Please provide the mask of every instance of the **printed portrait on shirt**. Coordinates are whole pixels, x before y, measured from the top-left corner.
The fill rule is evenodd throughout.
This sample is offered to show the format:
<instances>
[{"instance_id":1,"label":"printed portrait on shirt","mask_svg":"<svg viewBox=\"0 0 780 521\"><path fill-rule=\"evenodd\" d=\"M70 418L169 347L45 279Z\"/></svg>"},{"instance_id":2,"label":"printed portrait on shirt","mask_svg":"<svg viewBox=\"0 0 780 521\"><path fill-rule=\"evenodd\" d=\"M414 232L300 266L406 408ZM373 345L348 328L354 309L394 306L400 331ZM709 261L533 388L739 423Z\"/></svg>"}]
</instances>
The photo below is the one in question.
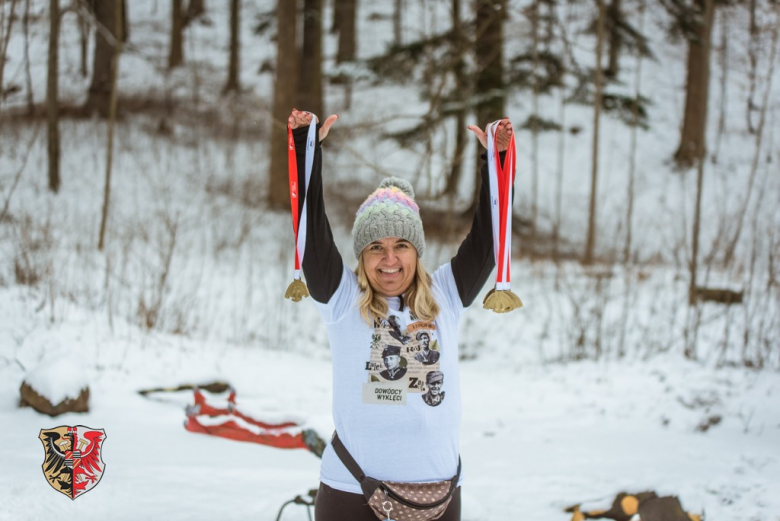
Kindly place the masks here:
<instances>
[{"instance_id":1,"label":"printed portrait on shirt","mask_svg":"<svg viewBox=\"0 0 780 521\"><path fill-rule=\"evenodd\" d=\"M441 391L443 377L430 380L436 388L432 390L427 378L430 373L439 372L440 353L435 324L421 321L409 321L409 312L396 312L385 318L375 320L370 345L370 356L364 367L368 375L364 396L364 403L391 405L406 405L407 395L414 394L428 397L423 400L429 405L434 406L439 404L443 398Z\"/></svg>"},{"instance_id":2,"label":"printed portrait on shirt","mask_svg":"<svg viewBox=\"0 0 780 521\"><path fill-rule=\"evenodd\" d=\"M385 369L378 374L385 380L395 381L401 379L406 375L407 369L407 362L405 358L401 356L402 347L394 345L386 345L382 353L382 358Z\"/></svg>"},{"instance_id":3,"label":"printed portrait on shirt","mask_svg":"<svg viewBox=\"0 0 780 521\"><path fill-rule=\"evenodd\" d=\"M426 374L426 385L428 389L422 396L423 401L428 405L434 407L440 405L444 399L446 393L442 390L444 377L442 371L431 371Z\"/></svg>"}]
</instances>

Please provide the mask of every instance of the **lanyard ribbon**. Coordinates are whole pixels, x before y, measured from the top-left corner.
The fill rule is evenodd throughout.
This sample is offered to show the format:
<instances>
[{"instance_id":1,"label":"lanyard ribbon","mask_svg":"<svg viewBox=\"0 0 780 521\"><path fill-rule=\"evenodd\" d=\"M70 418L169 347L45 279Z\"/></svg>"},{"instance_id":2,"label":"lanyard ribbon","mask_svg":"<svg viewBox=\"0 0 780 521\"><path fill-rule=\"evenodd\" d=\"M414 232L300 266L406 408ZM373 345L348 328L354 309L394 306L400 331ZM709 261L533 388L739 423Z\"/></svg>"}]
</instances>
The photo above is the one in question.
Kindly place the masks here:
<instances>
[{"instance_id":1,"label":"lanyard ribbon","mask_svg":"<svg viewBox=\"0 0 780 521\"><path fill-rule=\"evenodd\" d=\"M501 121L495 121L488 126L487 141L487 153L494 253L497 269L495 289L487 295L484 303L485 307L500 313L507 312L522 306L520 299L511 291L510 284L512 211L511 213L512 191L516 170L516 147L513 132L502 165L497 145L496 129Z\"/></svg>"},{"instance_id":2,"label":"lanyard ribbon","mask_svg":"<svg viewBox=\"0 0 780 521\"><path fill-rule=\"evenodd\" d=\"M305 158L305 168L302 209L299 217L299 200L301 196L301 188L298 181L298 172L296 152L292 128L288 125L288 175L292 220L296 246L294 266L294 279L288 288L285 297L297 302L309 295L307 288L301 280L301 264L304 257L307 231L307 210L306 199L313 166L316 134L316 118L312 113L312 118L308 131Z\"/></svg>"}]
</instances>

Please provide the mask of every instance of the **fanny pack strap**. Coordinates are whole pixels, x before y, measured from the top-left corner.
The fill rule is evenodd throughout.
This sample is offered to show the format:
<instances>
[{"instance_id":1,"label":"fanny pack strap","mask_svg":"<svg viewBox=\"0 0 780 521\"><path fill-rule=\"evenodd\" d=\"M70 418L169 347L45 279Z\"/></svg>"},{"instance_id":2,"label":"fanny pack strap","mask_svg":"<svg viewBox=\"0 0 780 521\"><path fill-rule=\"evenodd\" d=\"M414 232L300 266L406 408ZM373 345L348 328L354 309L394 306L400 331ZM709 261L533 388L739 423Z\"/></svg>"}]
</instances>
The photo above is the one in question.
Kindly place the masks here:
<instances>
[{"instance_id":1,"label":"fanny pack strap","mask_svg":"<svg viewBox=\"0 0 780 521\"><path fill-rule=\"evenodd\" d=\"M338 457L360 485L364 496L368 502L371 499L378 487L388 496L402 504L411 508L425 509L429 509L437 507L448 501L453 493L457 485L461 471L461 460L459 459L456 475L450 480L450 488L445 497L440 500L433 503L419 504L409 501L397 495L380 481L366 475L361 468L348 451L338 436L337 432L334 432L331 444Z\"/></svg>"}]
</instances>

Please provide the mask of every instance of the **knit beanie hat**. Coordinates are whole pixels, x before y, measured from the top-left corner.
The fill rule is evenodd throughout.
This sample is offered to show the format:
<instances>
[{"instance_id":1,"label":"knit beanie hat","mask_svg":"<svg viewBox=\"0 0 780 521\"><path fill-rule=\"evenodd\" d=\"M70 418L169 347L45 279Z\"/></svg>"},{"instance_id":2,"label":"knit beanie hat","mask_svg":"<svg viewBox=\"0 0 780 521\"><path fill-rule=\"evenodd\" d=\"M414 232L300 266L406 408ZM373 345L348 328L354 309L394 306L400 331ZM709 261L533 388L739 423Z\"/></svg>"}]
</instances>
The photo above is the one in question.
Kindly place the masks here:
<instances>
[{"instance_id":1,"label":"knit beanie hat","mask_svg":"<svg viewBox=\"0 0 780 521\"><path fill-rule=\"evenodd\" d=\"M418 206L414 201L414 190L408 182L395 177L388 177L383 180L378 187L363 203L357 211L352 233L354 243L354 253L357 259L365 247L375 241L390 237L397 237L409 241L416 249L419 257L422 257L425 246L424 234Z\"/></svg>"}]
</instances>

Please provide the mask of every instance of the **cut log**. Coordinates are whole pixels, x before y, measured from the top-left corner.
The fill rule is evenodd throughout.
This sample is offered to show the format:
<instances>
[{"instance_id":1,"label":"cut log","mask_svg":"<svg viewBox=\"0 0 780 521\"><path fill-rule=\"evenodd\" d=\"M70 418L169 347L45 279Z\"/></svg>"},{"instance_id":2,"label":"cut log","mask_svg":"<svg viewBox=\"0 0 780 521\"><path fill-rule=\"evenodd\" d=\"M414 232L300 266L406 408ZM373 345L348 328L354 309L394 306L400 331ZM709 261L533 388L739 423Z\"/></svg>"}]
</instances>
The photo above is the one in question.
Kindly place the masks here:
<instances>
[{"instance_id":1,"label":"cut log","mask_svg":"<svg viewBox=\"0 0 780 521\"><path fill-rule=\"evenodd\" d=\"M736 291L723 288L716 288L696 287L696 294L699 300L716 302L728 305L733 304L739 304L743 302L743 291Z\"/></svg>"}]
</instances>

